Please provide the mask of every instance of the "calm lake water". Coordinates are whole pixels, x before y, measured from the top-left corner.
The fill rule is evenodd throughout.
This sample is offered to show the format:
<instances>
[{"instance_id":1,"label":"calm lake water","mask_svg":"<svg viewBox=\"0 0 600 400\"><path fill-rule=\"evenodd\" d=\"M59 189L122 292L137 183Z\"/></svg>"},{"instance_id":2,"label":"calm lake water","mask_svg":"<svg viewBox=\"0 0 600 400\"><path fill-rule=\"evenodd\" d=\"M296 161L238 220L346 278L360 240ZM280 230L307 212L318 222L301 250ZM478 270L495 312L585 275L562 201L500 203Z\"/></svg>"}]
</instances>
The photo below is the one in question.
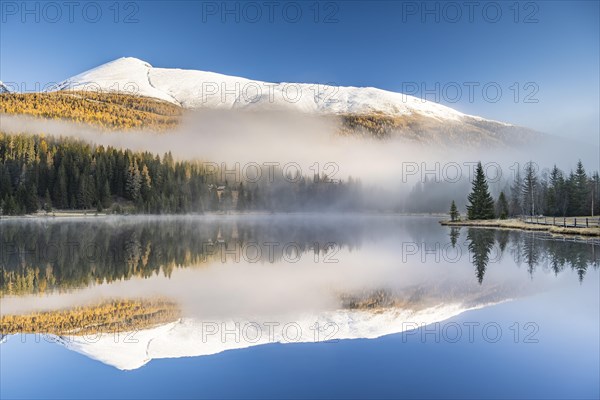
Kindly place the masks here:
<instances>
[{"instance_id":1,"label":"calm lake water","mask_svg":"<svg viewBox=\"0 0 600 400\"><path fill-rule=\"evenodd\" d=\"M442 227L434 217L299 214L275 215L92 218L88 219L0 220L1 314L10 315L88 306L117 299L165 299L178 305L179 314L171 320L140 329L57 335L15 334L4 336L0 345L0 398L296 398L300 397L389 398L598 398L600 394L600 312L599 285L600 245L599 241L555 237L538 232Z\"/></svg>"}]
</instances>

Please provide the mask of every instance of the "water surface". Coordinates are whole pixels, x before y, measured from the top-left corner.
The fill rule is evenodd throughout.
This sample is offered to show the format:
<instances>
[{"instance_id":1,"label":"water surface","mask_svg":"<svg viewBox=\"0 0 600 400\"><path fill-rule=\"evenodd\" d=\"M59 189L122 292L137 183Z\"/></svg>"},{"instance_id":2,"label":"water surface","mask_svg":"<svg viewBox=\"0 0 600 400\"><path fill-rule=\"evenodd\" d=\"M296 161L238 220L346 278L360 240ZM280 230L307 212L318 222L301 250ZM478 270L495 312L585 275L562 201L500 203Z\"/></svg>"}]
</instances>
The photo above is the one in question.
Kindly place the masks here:
<instances>
[{"instance_id":1,"label":"water surface","mask_svg":"<svg viewBox=\"0 0 600 400\"><path fill-rule=\"evenodd\" d=\"M2 241L0 286L2 314L25 314L37 311L54 312L116 299L167 298L177 304L181 313L171 321L142 329L86 335L71 334L51 335L18 334L5 337L0 349L2 398L127 397L482 397L598 398L599 394L599 281L600 247L598 241L555 237L544 233L439 226L436 218L387 215L298 215L271 215L99 218L95 219L1 220ZM26 383L34 376L35 384Z\"/></svg>"}]
</instances>

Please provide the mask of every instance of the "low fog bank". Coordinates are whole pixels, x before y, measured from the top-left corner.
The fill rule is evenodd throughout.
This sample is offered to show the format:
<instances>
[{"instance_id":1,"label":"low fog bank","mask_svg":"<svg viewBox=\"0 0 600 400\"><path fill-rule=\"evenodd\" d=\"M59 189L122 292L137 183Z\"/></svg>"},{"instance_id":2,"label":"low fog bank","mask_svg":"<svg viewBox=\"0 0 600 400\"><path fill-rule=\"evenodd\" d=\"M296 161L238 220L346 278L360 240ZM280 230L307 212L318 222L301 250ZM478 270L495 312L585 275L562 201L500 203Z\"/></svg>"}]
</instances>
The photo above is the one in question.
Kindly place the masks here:
<instances>
[{"instance_id":1,"label":"low fog bank","mask_svg":"<svg viewBox=\"0 0 600 400\"><path fill-rule=\"evenodd\" d=\"M143 131L106 131L87 125L55 120L46 120L24 116L0 115L0 130L9 133L23 133L70 137L101 145L162 154L170 150L176 158L221 163L226 163L228 167L236 163L284 163L297 162L307 171L315 163L335 162L339 167L338 178L345 178L350 175L374 182L389 182L397 179L397 174L404 169L408 173L410 163L424 164L423 171L436 169L435 163L467 163L479 161L511 166L515 163L534 161L549 167L557 162L561 168L572 168L580 157L587 165L598 165L599 158L598 149L592 149L580 143L573 143L574 148L570 148L567 142L555 136L547 135L547 143L533 143L525 148L490 147L485 145L417 143L397 139L379 140L337 135L337 122L335 118L285 112L250 112L238 111L198 111L187 114L178 128L172 132L162 133Z\"/></svg>"},{"instance_id":2,"label":"low fog bank","mask_svg":"<svg viewBox=\"0 0 600 400\"><path fill-rule=\"evenodd\" d=\"M456 199L460 207L464 203L476 163L480 160L484 165L493 190L496 194L512 182L517 168L522 168L526 162L533 161L542 169L556 164L567 171L574 168L578 159L582 159L588 169L596 169L599 164L598 150L550 136L543 142L515 148L462 144L417 143L395 138L380 140L338 135L339 121L335 118L283 112L248 112L239 111L200 111L187 114L178 128L172 132L162 133L139 131L105 131L89 126L68 122L2 114L0 121L0 130L9 133L44 134L59 137L69 137L100 145L163 154L170 150L176 159L198 160L218 167L223 177L231 182L244 181L257 164L266 171L275 167L290 175L298 173L308 178L327 175L328 179L346 181L350 177L362 181L363 195L372 197L373 208L416 212L445 210L448 199ZM404 206L418 183L423 184L433 181L441 183L432 198L432 206L408 209Z\"/></svg>"}]
</instances>

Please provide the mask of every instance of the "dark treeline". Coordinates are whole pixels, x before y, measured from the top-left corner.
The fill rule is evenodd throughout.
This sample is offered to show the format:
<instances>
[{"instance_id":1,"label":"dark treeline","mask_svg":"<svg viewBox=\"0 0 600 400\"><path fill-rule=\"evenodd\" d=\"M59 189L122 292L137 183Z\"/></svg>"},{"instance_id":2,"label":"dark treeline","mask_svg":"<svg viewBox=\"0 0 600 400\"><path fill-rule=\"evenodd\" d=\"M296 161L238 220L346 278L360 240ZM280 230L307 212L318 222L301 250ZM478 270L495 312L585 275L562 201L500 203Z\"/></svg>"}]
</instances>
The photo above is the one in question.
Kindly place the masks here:
<instances>
[{"instance_id":1,"label":"dark treeline","mask_svg":"<svg viewBox=\"0 0 600 400\"><path fill-rule=\"evenodd\" d=\"M3 215L15 215L33 213L41 209L48 211L55 209L89 210L94 209L98 211L150 213L154 214L236 210L240 211L353 210L366 207L361 194L361 182L350 179L346 182L334 181L324 175L308 178L298 175L285 177L280 169L270 176L267 170L257 183L232 182L218 177L223 175L207 169L202 162L175 161L169 152L162 157L148 152L135 152L108 147L91 145L77 140L25 135L8 135L0 133L0 207Z\"/></svg>"},{"instance_id":2,"label":"dark treeline","mask_svg":"<svg viewBox=\"0 0 600 400\"><path fill-rule=\"evenodd\" d=\"M600 215L600 177L598 171L587 173L581 161L578 161L575 171L564 172L555 165L551 170L544 169L540 173L536 170L535 165L531 163L526 164L522 172L517 174L512 185L509 190L509 210L512 215L524 214L529 215L544 214L550 216L575 216Z\"/></svg>"},{"instance_id":3,"label":"dark treeline","mask_svg":"<svg viewBox=\"0 0 600 400\"><path fill-rule=\"evenodd\" d=\"M499 218L513 217L523 215L543 215L560 217L600 215L600 177L598 171L587 171L580 160L574 170L566 172L556 166L539 170L534 163L527 163L519 169L511 169L512 177L495 182L486 182L489 186L489 192L494 200L494 217ZM405 202L404 209L409 212L447 212L452 202L455 201L459 211L465 210L470 202L467 198L471 182L464 178L456 182L448 182L441 179L427 179L414 185Z\"/></svg>"}]
</instances>

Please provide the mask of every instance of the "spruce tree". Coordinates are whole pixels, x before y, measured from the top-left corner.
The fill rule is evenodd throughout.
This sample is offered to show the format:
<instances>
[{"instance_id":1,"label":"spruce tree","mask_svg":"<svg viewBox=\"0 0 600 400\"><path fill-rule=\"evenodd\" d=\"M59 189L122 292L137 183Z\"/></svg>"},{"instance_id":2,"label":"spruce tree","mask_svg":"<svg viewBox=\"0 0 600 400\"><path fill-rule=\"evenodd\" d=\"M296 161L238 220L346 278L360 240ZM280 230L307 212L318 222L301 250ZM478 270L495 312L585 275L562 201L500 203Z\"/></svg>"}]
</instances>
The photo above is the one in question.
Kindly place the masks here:
<instances>
[{"instance_id":1,"label":"spruce tree","mask_svg":"<svg viewBox=\"0 0 600 400\"><path fill-rule=\"evenodd\" d=\"M507 200L503 190L499 195L498 200L496 206L496 213L499 219L506 219L508 216L509 212L509 208Z\"/></svg>"},{"instance_id":2,"label":"spruce tree","mask_svg":"<svg viewBox=\"0 0 600 400\"><path fill-rule=\"evenodd\" d=\"M596 171L593 175L590 181L590 186L591 208L590 206L592 216L596 216L600 214L600 174Z\"/></svg>"},{"instance_id":3,"label":"spruce tree","mask_svg":"<svg viewBox=\"0 0 600 400\"><path fill-rule=\"evenodd\" d=\"M590 209L588 208L589 188L587 175L582 163L579 159L577 166L574 177L573 198L574 202L573 207L573 211L574 215L587 215L590 213Z\"/></svg>"},{"instance_id":4,"label":"spruce tree","mask_svg":"<svg viewBox=\"0 0 600 400\"><path fill-rule=\"evenodd\" d=\"M146 202L149 200L152 187L152 182L149 171L147 165L143 165L141 172L141 182L140 191L142 199Z\"/></svg>"},{"instance_id":5,"label":"spruce tree","mask_svg":"<svg viewBox=\"0 0 600 400\"><path fill-rule=\"evenodd\" d=\"M111 197L110 186L108 180L105 180L105 181L100 190L99 199L101 203L103 208L109 208L112 202Z\"/></svg>"},{"instance_id":6,"label":"spruce tree","mask_svg":"<svg viewBox=\"0 0 600 400\"><path fill-rule=\"evenodd\" d=\"M49 191L50 190L46 189L44 198L44 202L43 207L46 212L49 213L52 211L52 203Z\"/></svg>"},{"instance_id":7,"label":"spruce tree","mask_svg":"<svg viewBox=\"0 0 600 400\"><path fill-rule=\"evenodd\" d=\"M521 215L523 213L521 197L522 181L519 167L515 172L515 177L513 183L510 188L511 201L510 202L510 215L513 216Z\"/></svg>"},{"instance_id":8,"label":"spruce tree","mask_svg":"<svg viewBox=\"0 0 600 400\"><path fill-rule=\"evenodd\" d=\"M473 220L492 219L495 217L494 212L494 201L489 192L488 186L481 163L479 162L476 169L475 177L472 183L472 191L468 196L469 205L467 205L467 211L468 219Z\"/></svg>"},{"instance_id":9,"label":"spruce tree","mask_svg":"<svg viewBox=\"0 0 600 400\"><path fill-rule=\"evenodd\" d=\"M454 199L451 204L449 215L450 215L451 221L456 221L459 219L459 215Z\"/></svg>"},{"instance_id":10,"label":"spruce tree","mask_svg":"<svg viewBox=\"0 0 600 400\"><path fill-rule=\"evenodd\" d=\"M58 169L58 172L56 182L54 186L53 203L56 207L56 208L63 209L68 207L67 180L66 171L64 164L65 163L61 163Z\"/></svg>"},{"instance_id":11,"label":"spruce tree","mask_svg":"<svg viewBox=\"0 0 600 400\"><path fill-rule=\"evenodd\" d=\"M28 184L26 200L25 209L27 213L36 213L39 207L39 204L36 185L33 183Z\"/></svg>"},{"instance_id":12,"label":"spruce tree","mask_svg":"<svg viewBox=\"0 0 600 400\"><path fill-rule=\"evenodd\" d=\"M3 207L3 214L6 215L15 215L19 214L19 209L13 196L9 195L4 202Z\"/></svg>"},{"instance_id":13,"label":"spruce tree","mask_svg":"<svg viewBox=\"0 0 600 400\"><path fill-rule=\"evenodd\" d=\"M562 173L555 164L550 174L549 185L547 194L546 213L551 216L558 216L561 202L562 180Z\"/></svg>"},{"instance_id":14,"label":"spruce tree","mask_svg":"<svg viewBox=\"0 0 600 400\"><path fill-rule=\"evenodd\" d=\"M132 161L134 162L130 162L127 172L125 191L128 199L133 200L135 203L140 197L140 193L142 181L141 175L138 167L137 160Z\"/></svg>"},{"instance_id":15,"label":"spruce tree","mask_svg":"<svg viewBox=\"0 0 600 400\"><path fill-rule=\"evenodd\" d=\"M536 209L538 185L538 178L536 172L535 164L532 162L528 162L525 167L525 175L522 186L523 206L525 213L532 216L536 215Z\"/></svg>"}]
</instances>

